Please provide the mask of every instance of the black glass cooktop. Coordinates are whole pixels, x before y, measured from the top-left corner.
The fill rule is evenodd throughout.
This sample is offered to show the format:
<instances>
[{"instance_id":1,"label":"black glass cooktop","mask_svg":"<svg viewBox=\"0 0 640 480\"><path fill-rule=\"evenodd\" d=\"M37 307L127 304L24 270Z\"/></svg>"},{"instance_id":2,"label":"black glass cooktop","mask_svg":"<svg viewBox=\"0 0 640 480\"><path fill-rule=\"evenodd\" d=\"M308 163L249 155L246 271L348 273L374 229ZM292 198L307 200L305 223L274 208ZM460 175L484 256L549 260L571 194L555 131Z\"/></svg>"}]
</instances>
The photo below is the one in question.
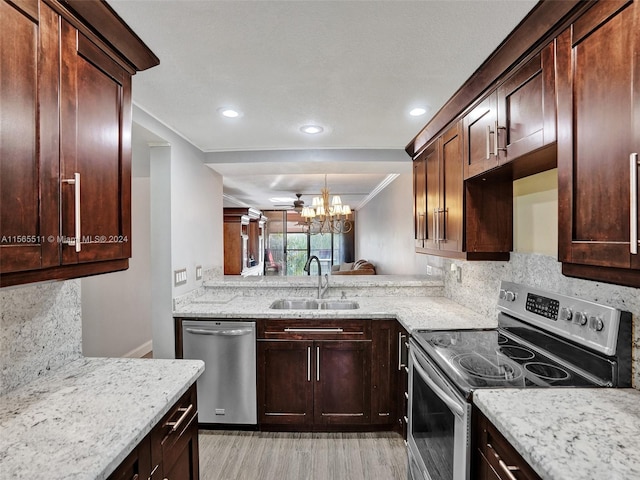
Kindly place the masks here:
<instances>
[{"instance_id":1,"label":"black glass cooktop","mask_svg":"<svg viewBox=\"0 0 640 480\"><path fill-rule=\"evenodd\" d=\"M508 332L496 330L488 330L419 332L413 334L414 339L457 386L468 395L473 390L479 388L573 386L597 386L595 382L584 377L565 362L559 362L530 345L522 342Z\"/></svg>"}]
</instances>

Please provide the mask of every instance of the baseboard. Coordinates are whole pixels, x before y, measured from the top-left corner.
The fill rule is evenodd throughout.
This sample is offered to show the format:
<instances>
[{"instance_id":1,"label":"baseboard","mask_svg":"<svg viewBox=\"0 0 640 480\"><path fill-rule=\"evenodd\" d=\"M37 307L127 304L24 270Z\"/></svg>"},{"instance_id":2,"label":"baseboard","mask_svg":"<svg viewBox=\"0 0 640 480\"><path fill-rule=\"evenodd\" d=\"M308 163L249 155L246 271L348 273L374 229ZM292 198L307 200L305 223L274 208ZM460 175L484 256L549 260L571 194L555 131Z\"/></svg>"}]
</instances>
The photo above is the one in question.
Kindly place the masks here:
<instances>
[{"instance_id":1,"label":"baseboard","mask_svg":"<svg viewBox=\"0 0 640 480\"><path fill-rule=\"evenodd\" d=\"M127 353L123 355L123 357L130 358L141 358L148 354L148 353L152 351L152 339L143 344Z\"/></svg>"}]
</instances>

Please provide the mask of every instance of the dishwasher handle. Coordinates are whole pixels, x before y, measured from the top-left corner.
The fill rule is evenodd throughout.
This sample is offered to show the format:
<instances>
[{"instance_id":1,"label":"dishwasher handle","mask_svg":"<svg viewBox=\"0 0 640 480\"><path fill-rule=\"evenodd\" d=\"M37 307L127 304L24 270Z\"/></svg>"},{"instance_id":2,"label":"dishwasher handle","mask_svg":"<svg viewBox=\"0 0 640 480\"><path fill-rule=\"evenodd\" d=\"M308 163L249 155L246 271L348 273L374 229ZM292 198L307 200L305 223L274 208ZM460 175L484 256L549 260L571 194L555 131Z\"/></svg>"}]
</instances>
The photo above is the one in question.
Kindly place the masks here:
<instances>
[{"instance_id":1,"label":"dishwasher handle","mask_svg":"<svg viewBox=\"0 0 640 480\"><path fill-rule=\"evenodd\" d=\"M186 328L185 330L186 332L198 335L228 336L240 336L249 334L253 333L253 329L238 329L222 330L208 329Z\"/></svg>"}]
</instances>

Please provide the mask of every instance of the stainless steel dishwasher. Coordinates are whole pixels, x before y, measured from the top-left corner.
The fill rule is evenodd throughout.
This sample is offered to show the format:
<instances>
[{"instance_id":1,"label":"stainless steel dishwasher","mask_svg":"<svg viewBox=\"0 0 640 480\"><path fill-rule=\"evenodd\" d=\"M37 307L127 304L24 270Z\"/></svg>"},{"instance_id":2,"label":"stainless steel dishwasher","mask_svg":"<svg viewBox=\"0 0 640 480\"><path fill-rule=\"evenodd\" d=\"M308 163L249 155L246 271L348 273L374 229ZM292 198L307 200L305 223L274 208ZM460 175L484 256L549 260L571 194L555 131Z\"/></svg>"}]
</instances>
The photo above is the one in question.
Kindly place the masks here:
<instances>
[{"instance_id":1,"label":"stainless steel dishwasher","mask_svg":"<svg viewBox=\"0 0 640 480\"><path fill-rule=\"evenodd\" d=\"M199 359L205 361L205 371L197 381L198 408L199 422L203 424L236 424L253 425L257 424L256 365L256 322L242 321L208 321L182 321L183 345L183 359Z\"/></svg>"}]
</instances>

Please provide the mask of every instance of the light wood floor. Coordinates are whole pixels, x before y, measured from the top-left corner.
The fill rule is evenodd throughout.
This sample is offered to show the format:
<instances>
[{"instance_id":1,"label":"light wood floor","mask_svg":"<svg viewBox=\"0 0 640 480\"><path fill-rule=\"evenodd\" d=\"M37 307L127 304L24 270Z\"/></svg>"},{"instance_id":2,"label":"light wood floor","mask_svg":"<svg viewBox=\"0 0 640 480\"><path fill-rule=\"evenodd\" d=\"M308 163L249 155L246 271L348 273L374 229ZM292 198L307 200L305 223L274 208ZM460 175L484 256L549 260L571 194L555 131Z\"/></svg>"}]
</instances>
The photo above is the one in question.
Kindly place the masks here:
<instances>
[{"instance_id":1,"label":"light wood floor","mask_svg":"<svg viewBox=\"0 0 640 480\"><path fill-rule=\"evenodd\" d=\"M201 430L199 435L200 475L201 480L365 480L406 480L406 451L403 439L395 433L291 433L219 431Z\"/></svg>"}]
</instances>

